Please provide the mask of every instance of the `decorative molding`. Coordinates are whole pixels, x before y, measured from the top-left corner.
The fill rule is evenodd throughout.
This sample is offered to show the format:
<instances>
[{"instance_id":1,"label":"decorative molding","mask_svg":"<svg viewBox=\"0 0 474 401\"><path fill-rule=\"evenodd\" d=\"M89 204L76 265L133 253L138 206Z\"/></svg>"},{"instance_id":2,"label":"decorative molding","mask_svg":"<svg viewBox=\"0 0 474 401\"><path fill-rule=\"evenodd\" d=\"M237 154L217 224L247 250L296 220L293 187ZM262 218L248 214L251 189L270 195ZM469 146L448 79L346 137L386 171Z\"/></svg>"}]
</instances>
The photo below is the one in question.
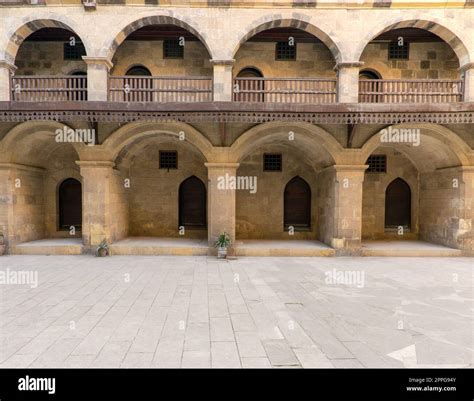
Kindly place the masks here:
<instances>
[{"instance_id":1,"label":"decorative molding","mask_svg":"<svg viewBox=\"0 0 474 401\"><path fill-rule=\"evenodd\" d=\"M122 123L133 122L138 120L148 122L183 122L187 123L210 122L243 123L261 123L273 121L294 122L306 122L316 124L394 124L417 123L454 124L474 124L474 111L440 112L281 112L209 111L183 111L179 112L127 111L25 111L3 110L0 114L0 121L7 122L42 121L52 121L65 122L76 121L99 122Z\"/></svg>"},{"instance_id":2,"label":"decorative molding","mask_svg":"<svg viewBox=\"0 0 474 401\"><path fill-rule=\"evenodd\" d=\"M106 66L109 71L113 66L113 63L106 57L83 56L82 56L82 58L87 65L102 65Z\"/></svg>"}]
</instances>

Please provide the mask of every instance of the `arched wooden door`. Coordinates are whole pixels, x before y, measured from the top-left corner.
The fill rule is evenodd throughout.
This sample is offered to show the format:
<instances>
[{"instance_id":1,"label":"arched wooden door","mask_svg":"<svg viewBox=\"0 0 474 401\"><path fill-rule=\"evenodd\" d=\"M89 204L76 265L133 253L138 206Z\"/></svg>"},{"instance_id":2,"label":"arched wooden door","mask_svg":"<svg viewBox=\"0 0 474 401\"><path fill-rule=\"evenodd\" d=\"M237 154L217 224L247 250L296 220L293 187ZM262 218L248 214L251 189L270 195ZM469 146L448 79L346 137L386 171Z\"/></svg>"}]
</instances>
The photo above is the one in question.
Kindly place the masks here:
<instances>
[{"instance_id":1,"label":"arched wooden door","mask_svg":"<svg viewBox=\"0 0 474 401\"><path fill-rule=\"evenodd\" d=\"M311 227L311 189L305 180L299 177L295 177L287 183L284 192L284 226L286 230L291 226L297 229L306 229Z\"/></svg>"},{"instance_id":2,"label":"arched wooden door","mask_svg":"<svg viewBox=\"0 0 474 401\"><path fill-rule=\"evenodd\" d=\"M203 182L195 176L191 176L182 182L179 188L179 226L201 228L205 228L207 224L206 201L206 188Z\"/></svg>"},{"instance_id":3,"label":"arched wooden door","mask_svg":"<svg viewBox=\"0 0 474 401\"><path fill-rule=\"evenodd\" d=\"M139 102L151 102L153 99L153 92L150 90L153 89L153 81L148 77L151 77L151 73L146 67L142 66L134 66L127 71L126 76L130 76L131 78L126 79L125 84L130 88L130 92L126 96L126 101Z\"/></svg>"},{"instance_id":4,"label":"arched wooden door","mask_svg":"<svg viewBox=\"0 0 474 401\"><path fill-rule=\"evenodd\" d=\"M60 229L69 229L72 225L77 229L82 227L82 185L78 180L71 178L66 179L60 184L58 192L59 218L59 225Z\"/></svg>"},{"instance_id":5,"label":"arched wooden door","mask_svg":"<svg viewBox=\"0 0 474 401\"><path fill-rule=\"evenodd\" d=\"M411 224L411 191L409 186L402 178L397 178L388 185L385 195L385 228L392 228L401 226L409 228Z\"/></svg>"}]
</instances>

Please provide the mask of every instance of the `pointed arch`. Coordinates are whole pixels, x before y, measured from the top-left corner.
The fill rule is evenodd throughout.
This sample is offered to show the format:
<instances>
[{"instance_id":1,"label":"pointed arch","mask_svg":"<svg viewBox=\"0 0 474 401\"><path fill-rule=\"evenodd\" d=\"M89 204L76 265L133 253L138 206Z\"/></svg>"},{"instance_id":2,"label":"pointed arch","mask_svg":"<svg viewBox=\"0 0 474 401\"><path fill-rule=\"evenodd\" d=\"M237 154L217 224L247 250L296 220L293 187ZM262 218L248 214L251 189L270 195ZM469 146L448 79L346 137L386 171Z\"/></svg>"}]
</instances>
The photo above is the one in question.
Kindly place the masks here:
<instances>
[{"instance_id":1,"label":"pointed arch","mask_svg":"<svg viewBox=\"0 0 474 401\"><path fill-rule=\"evenodd\" d=\"M57 193L58 215L58 225L60 230L68 230L72 226L77 229L82 227L82 185L80 181L74 178L66 178L59 184Z\"/></svg>"},{"instance_id":2,"label":"pointed arch","mask_svg":"<svg viewBox=\"0 0 474 401\"><path fill-rule=\"evenodd\" d=\"M207 200L206 187L202 180L193 175L182 181L179 187L179 226L187 228L205 228L207 225Z\"/></svg>"},{"instance_id":3,"label":"pointed arch","mask_svg":"<svg viewBox=\"0 0 474 401\"><path fill-rule=\"evenodd\" d=\"M284 191L284 229L288 231L288 227L292 227L296 230L301 229L311 229L311 189L308 183L304 179L299 176L294 176L286 185Z\"/></svg>"},{"instance_id":4,"label":"pointed arch","mask_svg":"<svg viewBox=\"0 0 474 401\"><path fill-rule=\"evenodd\" d=\"M385 228L387 229L400 227L411 228L411 190L409 185L406 181L399 177L391 182L387 187L385 193Z\"/></svg>"}]
</instances>

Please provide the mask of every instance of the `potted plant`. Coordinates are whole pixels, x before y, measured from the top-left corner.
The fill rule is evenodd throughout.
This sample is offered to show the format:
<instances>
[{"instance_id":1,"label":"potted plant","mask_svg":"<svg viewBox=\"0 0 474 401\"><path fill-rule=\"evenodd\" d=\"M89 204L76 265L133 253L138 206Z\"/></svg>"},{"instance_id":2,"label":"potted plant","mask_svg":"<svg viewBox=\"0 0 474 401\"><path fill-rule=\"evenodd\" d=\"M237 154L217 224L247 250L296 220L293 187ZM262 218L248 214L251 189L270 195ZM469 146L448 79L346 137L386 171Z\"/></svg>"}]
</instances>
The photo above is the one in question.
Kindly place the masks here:
<instances>
[{"instance_id":1,"label":"potted plant","mask_svg":"<svg viewBox=\"0 0 474 401\"><path fill-rule=\"evenodd\" d=\"M218 258L226 258L227 254L228 247L230 246L231 242L229 237L225 231L224 233L220 234L216 242L215 241L215 246L217 249L217 254Z\"/></svg>"},{"instance_id":2,"label":"potted plant","mask_svg":"<svg viewBox=\"0 0 474 401\"><path fill-rule=\"evenodd\" d=\"M104 238L97 248L97 256L102 257L108 256L109 254L109 248Z\"/></svg>"}]
</instances>

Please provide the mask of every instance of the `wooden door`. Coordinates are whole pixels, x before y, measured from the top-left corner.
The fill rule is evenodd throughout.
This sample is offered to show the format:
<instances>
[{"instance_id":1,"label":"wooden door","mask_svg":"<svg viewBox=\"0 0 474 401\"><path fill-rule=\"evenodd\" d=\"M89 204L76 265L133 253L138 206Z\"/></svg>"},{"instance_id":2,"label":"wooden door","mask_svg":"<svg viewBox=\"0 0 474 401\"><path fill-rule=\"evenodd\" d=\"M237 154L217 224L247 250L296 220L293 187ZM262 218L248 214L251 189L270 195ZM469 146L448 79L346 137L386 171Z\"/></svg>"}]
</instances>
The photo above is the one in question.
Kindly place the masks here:
<instances>
[{"instance_id":1,"label":"wooden door","mask_svg":"<svg viewBox=\"0 0 474 401\"><path fill-rule=\"evenodd\" d=\"M403 179L397 178L388 185L385 195L385 227L390 228L402 226L410 228L411 222L411 191L409 186Z\"/></svg>"},{"instance_id":2,"label":"wooden door","mask_svg":"<svg viewBox=\"0 0 474 401\"><path fill-rule=\"evenodd\" d=\"M193 175L182 182L179 189L179 226L190 227L205 228L207 223L206 208L206 188L203 182L198 178Z\"/></svg>"},{"instance_id":3,"label":"wooden door","mask_svg":"<svg viewBox=\"0 0 474 401\"><path fill-rule=\"evenodd\" d=\"M311 224L311 191L309 186L306 181L299 177L295 177L289 181L285 188L284 195L284 226L287 230L289 226L293 226L295 229L300 228L310 228Z\"/></svg>"},{"instance_id":4,"label":"wooden door","mask_svg":"<svg viewBox=\"0 0 474 401\"><path fill-rule=\"evenodd\" d=\"M72 178L68 178L61 183L58 191L59 217L59 227L62 229L68 229L73 226L80 229L82 225L82 184L77 180Z\"/></svg>"}]
</instances>

